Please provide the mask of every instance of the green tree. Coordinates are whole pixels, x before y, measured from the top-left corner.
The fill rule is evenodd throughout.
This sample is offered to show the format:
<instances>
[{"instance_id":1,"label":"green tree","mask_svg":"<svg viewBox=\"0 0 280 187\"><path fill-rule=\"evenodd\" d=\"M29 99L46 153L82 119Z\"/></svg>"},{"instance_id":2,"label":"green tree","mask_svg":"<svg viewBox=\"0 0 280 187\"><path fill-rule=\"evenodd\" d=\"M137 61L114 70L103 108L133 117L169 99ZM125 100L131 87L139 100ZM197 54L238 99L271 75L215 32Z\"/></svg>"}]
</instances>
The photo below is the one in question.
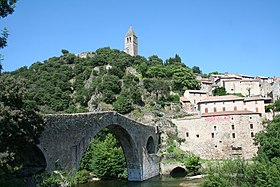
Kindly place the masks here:
<instances>
[{"instance_id":1,"label":"green tree","mask_svg":"<svg viewBox=\"0 0 280 187\"><path fill-rule=\"evenodd\" d=\"M198 66L193 66L192 69L193 73L195 73L201 75L202 73L202 72Z\"/></svg>"},{"instance_id":2,"label":"green tree","mask_svg":"<svg viewBox=\"0 0 280 187\"><path fill-rule=\"evenodd\" d=\"M5 17L13 13L15 6L16 0L1 0L0 3L0 19ZM8 32L7 28L4 28L1 34L0 39L0 49L6 47L7 45ZM2 56L0 53L0 74L3 69L1 62L2 60Z\"/></svg>"},{"instance_id":3,"label":"green tree","mask_svg":"<svg viewBox=\"0 0 280 187\"><path fill-rule=\"evenodd\" d=\"M280 111L280 99L279 99L275 101L273 105L273 110L276 111Z\"/></svg>"},{"instance_id":4,"label":"green tree","mask_svg":"<svg viewBox=\"0 0 280 187\"><path fill-rule=\"evenodd\" d=\"M79 170L86 170L94 173L98 177L102 179L119 178L127 178L127 168L125 158L121 147L117 141L116 137L105 129L100 132L91 143L84 156L81 163Z\"/></svg>"},{"instance_id":5,"label":"green tree","mask_svg":"<svg viewBox=\"0 0 280 187\"><path fill-rule=\"evenodd\" d=\"M131 99L130 99L125 96L121 95L117 98L116 102L113 103L113 109L118 112L122 114L125 114L131 112L133 109L132 103Z\"/></svg>"},{"instance_id":6,"label":"green tree","mask_svg":"<svg viewBox=\"0 0 280 187\"><path fill-rule=\"evenodd\" d=\"M222 96L227 95L227 93L224 87L216 87L212 92L214 96Z\"/></svg>"},{"instance_id":7,"label":"green tree","mask_svg":"<svg viewBox=\"0 0 280 187\"><path fill-rule=\"evenodd\" d=\"M24 79L16 78L10 75L6 74L1 76L0 77L0 143L0 152L1 154L0 173L1 174L9 169L22 164L25 157L29 153L33 146L39 143L38 139L40 134L43 129L43 120L38 114L36 110L36 106L32 100L27 99L27 83Z\"/></svg>"}]
</instances>

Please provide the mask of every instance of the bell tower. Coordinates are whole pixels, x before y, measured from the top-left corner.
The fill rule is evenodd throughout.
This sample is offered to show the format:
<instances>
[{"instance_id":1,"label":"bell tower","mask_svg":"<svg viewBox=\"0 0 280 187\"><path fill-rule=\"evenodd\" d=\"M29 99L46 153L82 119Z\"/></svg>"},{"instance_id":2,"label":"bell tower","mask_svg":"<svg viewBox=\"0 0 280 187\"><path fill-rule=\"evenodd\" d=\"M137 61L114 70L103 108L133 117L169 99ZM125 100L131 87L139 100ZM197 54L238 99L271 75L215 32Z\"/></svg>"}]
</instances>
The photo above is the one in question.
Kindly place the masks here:
<instances>
[{"instance_id":1,"label":"bell tower","mask_svg":"<svg viewBox=\"0 0 280 187\"><path fill-rule=\"evenodd\" d=\"M124 51L128 54L132 56L137 56L138 54L138 39L136 35L133 30L132 26L131 25L128 31L125 36L125 47Z\"/></svg>"}]
</instances>

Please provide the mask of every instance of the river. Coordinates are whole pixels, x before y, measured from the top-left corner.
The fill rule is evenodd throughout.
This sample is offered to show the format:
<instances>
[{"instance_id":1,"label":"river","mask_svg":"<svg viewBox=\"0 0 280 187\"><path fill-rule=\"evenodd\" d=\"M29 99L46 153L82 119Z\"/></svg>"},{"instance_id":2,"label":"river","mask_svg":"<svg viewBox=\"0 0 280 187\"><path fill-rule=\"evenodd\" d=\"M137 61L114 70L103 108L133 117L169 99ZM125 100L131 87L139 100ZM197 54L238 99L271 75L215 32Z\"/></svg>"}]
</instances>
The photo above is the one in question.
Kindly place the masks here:
<instances>
[{"instance_id":1,"label":"river","mask_svg":"<svg viewBox=\"0 0 280 187\"><path fill-rule=\"evenodd\" d=\"M78 187L198 187L203 181L203 179L194 179L190 180L186 178L173 178L169 176L160 176L141 182L133 182L116 180L106 181L95 181L84 184L80 184L76 186Z\"/></svg>"}]
</instances>

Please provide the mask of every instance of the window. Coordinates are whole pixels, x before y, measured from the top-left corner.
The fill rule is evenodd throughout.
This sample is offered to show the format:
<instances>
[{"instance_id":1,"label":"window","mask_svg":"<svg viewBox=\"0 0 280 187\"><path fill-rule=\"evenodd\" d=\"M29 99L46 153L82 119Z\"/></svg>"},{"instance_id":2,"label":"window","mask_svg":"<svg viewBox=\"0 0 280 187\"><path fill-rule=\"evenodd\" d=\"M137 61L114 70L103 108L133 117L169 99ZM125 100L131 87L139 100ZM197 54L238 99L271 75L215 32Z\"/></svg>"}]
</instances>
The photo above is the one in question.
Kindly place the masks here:
<instances>
[{"instance_id":1,"label":"window","mask_svg":"<svg viewBox=\"0 0 280 187\"><path fill-rule=\"evenodd\" d=\"M194 104L196 104L196 100L194 98Z\"/></svg>"},{"instance_id":2,"label":"window","mask_svg":"<svg viewBox=\"0 0 280 187\"><path fill-rule=\"evenodd\" d=\"M244 105L246 105L246 102L244 102Z\"/></svg>"},{"instance_id":3,"label":"window","mask_svg":"<svg viewBox=\"0 0 280 187\"><path fill-rule=\"evenodd\" d=\"M189 133L188 132L185 133L187 138L188 136L189 138Z\"/></svg>"},{"instance_id":4,"label":"window","mask_svg":"<svg viewBox=\"0 0 280 187\"><path fill-rule=\"evenodd\" d=\"M223 111L226 111L226 109L227 108L223 107Z\"/></svg>"},{"instance_id":5,"label":"window","mask_svg":"<svg viewBox=\"0 0 280 187\"><path fill-rule=\"evenodd\" d=\"M197 134L196 137L199 138L199 134Z\"/></svg>"},{"instance_id":6,"label":"window","mask_svg":"<svg viewBox=\"0 0 280 187\"><path fill-rule=\"evenodd\" d=\"M235 101L232 102L235 103Z\"/></svg>"},{"instance_id":7,"label":"window","mask_svg":"<svg viewBox=\"0 0 280 187\"><path fill-rule=\"evenodd\" d=\"M196 107L194 107L194 112L196 112Z\"/></svg>"},{"instance_id":8,"label":"window","mask_svg":"<svg viewBox=\"0 0 280 187\"><path fill-rule=\"evenodd\" d=\"M215 125L214 127L214 131L218 130L217 129Z\"/></svg>"},{"instance_id":9,"label":"window","mask_svg":"<svg viewBox=\"0 0 280 187\"><path fill-rule=\"evenodd\" d=\"M217 112L217 110L215 106L214 108L214 112Z\"/></svg>"},{"instance_id":10,"label":"window","mask_svg":"<svg viewBox=\"0 0 280 187\"><path fill-rule=\"evenodd\" d=\"M211 133L211 137L214 138L214 133Z\"/></svg>"},{"instance_id":11,"label":"window","mask_svg":"<svg viewBox=\"0 0 280 187\"><path fill-rule=\"evenodd\" d=\"M237 111L237 107L235 105L234 107L234 111Z\"/></svg>"},{"instance_id":12,"label":"window","mask_svg":"<svg viewBox=\"0 0 280 187\"><path fill-rule=\"evenodd\" d=\"M244 108L244 110L247 110L247 108Z\"/></svg>"},{"instance_id":13,"label":"window","mask_svg":"<svg viewBox=\"0 0 280 187\"><path fill-rule=\"evenodd\" d=\"M205 108L205 113L208 113L208 108Z\"/></svg>"},{"instance_id":14,"label":"window","mask_svg":"<svg viewBox=\"0 0 280 187\"><path fill-rule=\"evenodd\" d=\"M251 137L254 137L254 133L252 131L251 133Z\"/></svg>"},{"instance_id":15,"label":"window","mask_svg":"<svg viewBox=\"0 0 280 187\"><path fill-rule=\"evenodd\" d=\"M232 127L232 131L233 129L234 131L235 127L234 125L230 126Z\"/></svg>"},{"instance_id":16,"label":"window","mask_svg":"<svg viewBox=\"0 0 280 187\"><path fill-rule=\"evenodd\" d=\"M250 129L253 129L253 124L250 124Z\"/></svg>"},{"instance_id":17,"label":"window","mask_svg":"<svg viewBox=\"0 0 280 187\"><path fill-rule=\"evenodd\" d=\"M256 108L256 112L258 112L259 111L257 106Z\"/></svg>"},{"instance_id":18,"label":"window","mask_svg":"<svg viewBox=\"0 0 280 187\"><path fill-rule=\"evenodd\" d=\"M255 104L258 104L258 101L255 101Z\"/></svg>"},{"instance_id":19,"label":"window","mask_svg":"<svg viewBox=\"0 0 280 187\"><path fill-rule=\"evenodd\" d=\"M252 119L252 117L249 118Z\"/></svg>"},{"instance_id":20,"label":"window","mask_svg":"<svg viewBox=\"0 0 280 187\"><path fill-rule=\"evenodd\" d=\"M235 138L235 133L232 133L232 138Z\"/></svg>"}]
</instances>

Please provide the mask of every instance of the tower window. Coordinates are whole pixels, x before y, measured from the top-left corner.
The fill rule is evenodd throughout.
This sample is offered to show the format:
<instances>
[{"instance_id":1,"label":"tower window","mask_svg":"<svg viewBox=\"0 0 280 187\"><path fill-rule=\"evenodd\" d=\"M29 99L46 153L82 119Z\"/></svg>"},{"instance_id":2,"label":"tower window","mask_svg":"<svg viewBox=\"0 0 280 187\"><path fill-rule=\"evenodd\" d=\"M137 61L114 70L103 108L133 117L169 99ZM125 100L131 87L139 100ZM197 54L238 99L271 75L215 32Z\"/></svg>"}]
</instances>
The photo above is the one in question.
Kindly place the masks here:
<instances>
[{"instance_id":1,"label":"tower window","mask_svg":"<svg viewBox=\"0 0 280 187\"><path fill-rule=\"evenodd\" d=\"M214 125L214 131L218 130L217 129L216 125L215 127Z\"/></svg>"},{"instance_id":2,"label":"tower window","mask_svg":"<svg viewBox=\"0 0 280 187\"><path fill-rule=\"evenodd\" d=\"M189 133L187 131L186 133L186 137L189 137Z\"/></svg>"},{"instance_id":3,"label":"tower window","mask_svg":"<svg viewBox=\"0 0 280 187\"><path fill-rule=\"evenodd\" d=\"M234 107L234 111L237 111L237 107L235 105Z\"/></svg>"},{"instance_id":4,"label":"tower window","mask_svg":"<svg viewBox=\"0 0 280 187\"><path fill-rule=\"evenodd\" d=\"M199 134L197 134L196 137L199 138Z\"/></svg>"},{"instance_id":5,"label":"tower window","mask_svg":"<svg viewBox=\"0 0 280 187\"><path fill-rule=\"evenodd\" d=\"M214 133L211 133L211 137L214 138Z\"/></svg>"},{"instance_id":6,"label":"tower window","mask_svg":"<svg viewBox=\"0 0 280 187\"><path fill-rule=\"evenodd\" d=\"M251 133L251 137L254 137L254 133L252 131Z\"/></svg>"},{"instance_id":7,"label":"tower window","mask_svg":"<svg viewBox=\"0 0 280 187\"><path fill-rule=\"evenodd\" d=\"M253 129L253 124L250 124L250 129Z\"/></svg>"},{"instance_id":8,"label":"tower window","mask_svg":"<svg viewBox=\"0 0 280 187\"><path fill-rule=\"evenodd\" d=\"M235 133L232 133L232 138L235 138Z\"/></svg>"},{"instance_id":9,"label":"tower window","mask_svg":"<svg viewBox=\"0 0 280 187\"><path fill-rule=\"evenodd\" d=\"M205 108L205 113L208 113L208 108Z\"/></svg>"},{"instance_id":10,"label":"tower window","mask_svg":"<svg viewBox=\"0 0 280 187\"><path fill-rule=\"evenodd\" d=\"M214 108L214 112L217 112L217 110L215 106Z\"/></svg>"},{"instance_id":11,"label":"tower window","mask_svg":"<svg viewBox=\"0 0 280 187\"><path fill-rule=\"evenodd\" d=\"M226 109L227 108L223 107L223 111L226 111Z\"/></svg>"},{"instance_id":12,"label":"tower window","mask_svg":"<svg viewBox=\"0 0 280 187\"><path fill-rule=\"evenodd\" d=\"M234 131L235 127L234 125L230 126L232 127L232 131L233 129Z\"/></svg>"}]
</instances>

